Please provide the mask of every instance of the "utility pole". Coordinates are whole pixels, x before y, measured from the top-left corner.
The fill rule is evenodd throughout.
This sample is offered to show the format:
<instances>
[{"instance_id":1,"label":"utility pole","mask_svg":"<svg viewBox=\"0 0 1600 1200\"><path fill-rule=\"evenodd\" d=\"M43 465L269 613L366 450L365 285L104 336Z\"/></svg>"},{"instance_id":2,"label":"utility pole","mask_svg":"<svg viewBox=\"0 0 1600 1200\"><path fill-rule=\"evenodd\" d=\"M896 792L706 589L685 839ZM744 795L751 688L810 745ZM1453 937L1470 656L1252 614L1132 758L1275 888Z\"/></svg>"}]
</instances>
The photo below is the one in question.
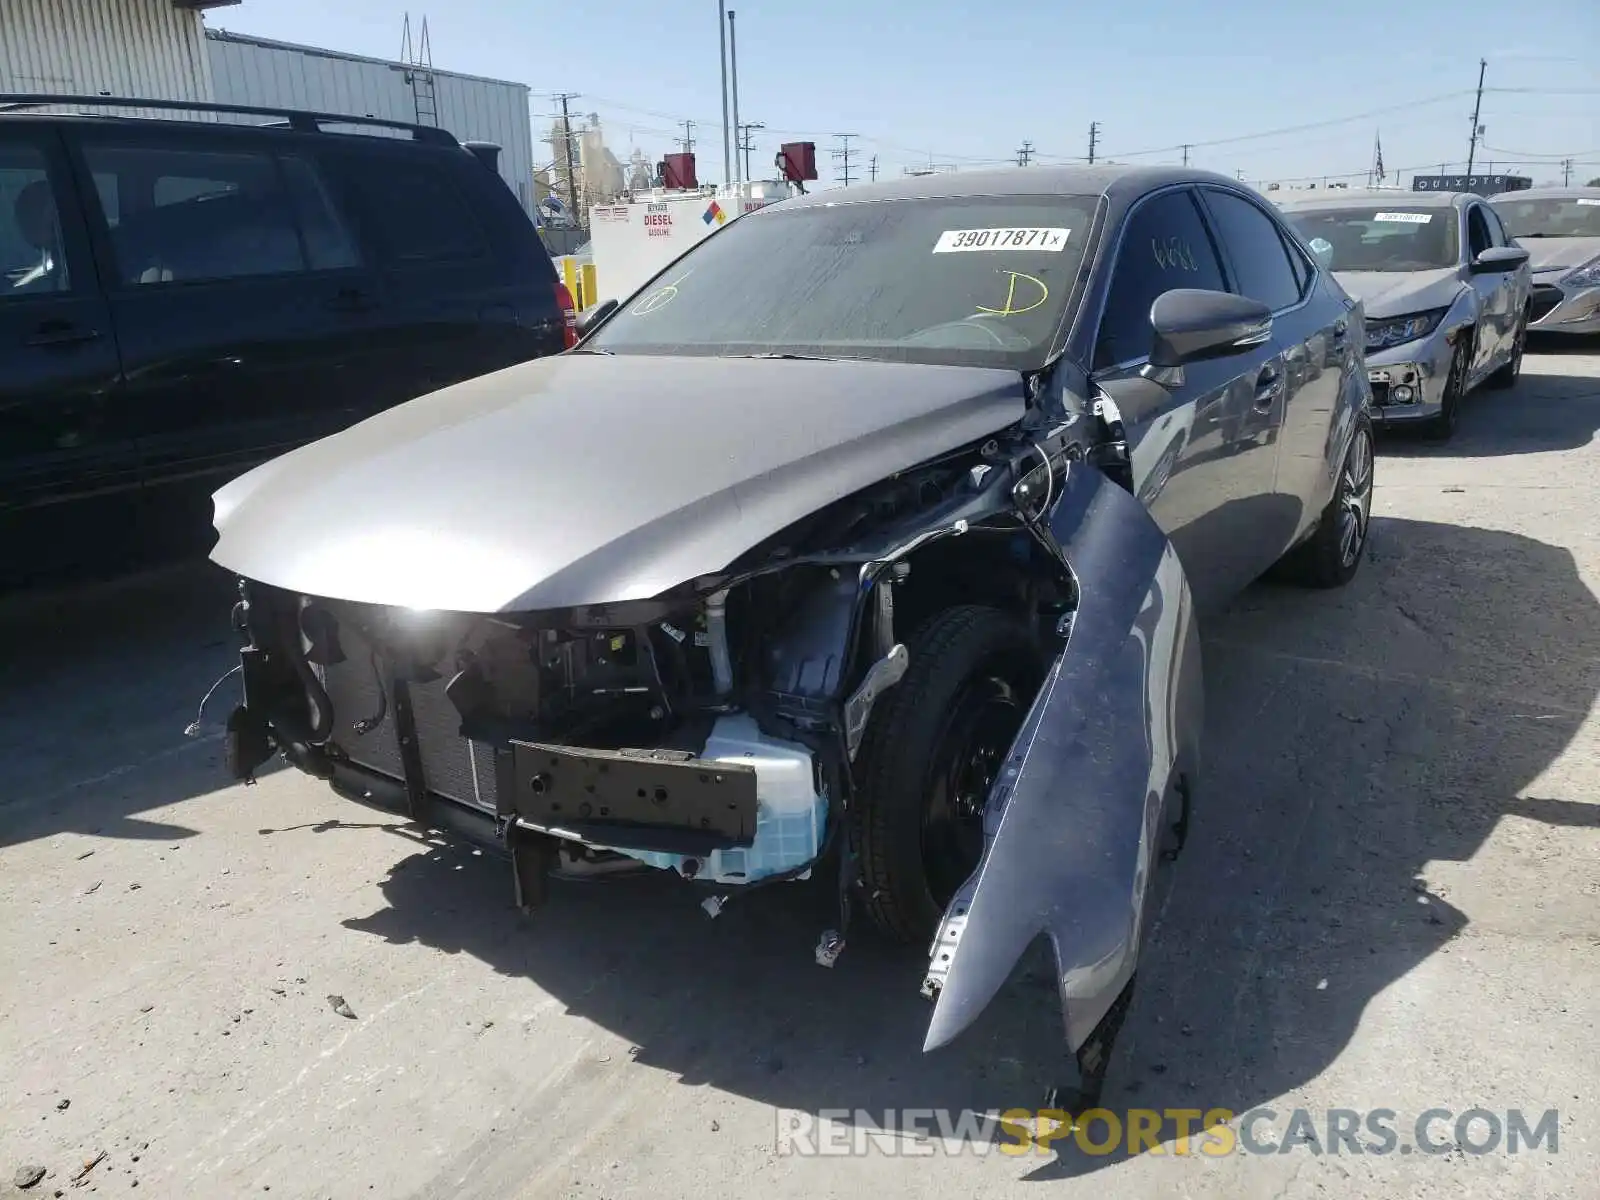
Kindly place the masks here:
<instances>
[{"instance_id":1,"label":"utility pole","mask_svg":"<svg viewBox=\"0 0 1600 1200\"><path fill-rule=\"evenodd\" d=\"M730 67L730 84L733 126L736 138L740 123L737 60L737 49L735 29L735 11L730 9L727 15L729 63ZM740 175L738 168L739 162L736 154L735 159L735 174L737 183Z\"/></svg>"},{"instance_id":2,"label":"utility pole","mask_svg":"<svg viewBox=\"0 0 1600 1200\"><path fill-rule=\"evenodd\" d=\"M833 135L841 143L840 147L832 150L831 155L841 161L841 173L836 177L841 179L843 186L848 187L851 181L851 160L856 151L849 145L850 139L860 136L853 133L837 133Z\"/></svg>"},{"instance_id":3,"label":"utility pole","mask_svg":"<svg viewBox=\"0 0 1600 1200\"><path fill-rule=\"evenodd\" d=\"M569 213L572 220L581 226L582 222L579 212L576 187L576 181L569 107L569 101L580 97L578 93L560 93L555 97L560 103L562 112L563 134L568 190Z\"/></svg>"},{"instance_id":4,"label":"utility pole","mask_svg":"<svg viewBox=\"0 0 1600 1200\"><path fill-rule=\"evenodd\" d=\"M875 182L878 170L878 154L873 154L869 161L869 181Z\"/></svg>"},{"instance_id":5,"label":"utility pole","mask_svg":"<svg viewBox=\"0 0 1600 1200\"><path fill-rule=\"evenodd\" d=\"M753 131L766 128L763 122L753 122L741 125L741 135L739 147L744 156L743 169L743 178L748 183L751 177L750 155L753 149Z\"/></svg>"},{"instance_id":6,"label":"utility pole","mask_svg":"<svg viewBox=\"0 0 1600 1200\"><path fill-rule=\"evenodd\" d=\"M685 129L682 137L676 139L680 145L684 153L692 153L694 144L693 134L694 120L686 119L678 123Z\"/></svg>"},{"instance_id":7,"label":"utility pole","mask_svg":"<svg viewBox=\"0 0 1600 1200\"><path fill-rule=\"evenodd\" d=\"M1476 147L1480 133L1480 115L1486 65L1486 59L1480 59L1480 71L1472 120L1472 127L1466 171L1468 177L1472 175Z\"/></svg>"},{"instance_id":8,"label":"utility pole","mask_svg":"<svg viewBox=\"0 0 1600 1200\"><path fill-rule=\"evenodd\" d=\"M1563 187L1568 187L1570 184L1573 166L1573 161L1570 157L1562 161L1563 181Z\"/></svg>"},{"instance_id":9,"label":"utility pole","mask_svg":"<svg viewBox=\"0 0 1600 1200\"><path fill-rule=\"evenodd\" d=\"M1184 144L1182 147L1182 165L1186 168L1189 164L1189 154L1193 144Z\"/></svg>"},{"instance_id":10,"label":"utility pole","mask_svg":"<svg viewBox=\"0 0 1600 1200\"><path fill-rule=\"evenodd\" d=\"M1022 146L1018 151L1017 166L1028 166L1034 151L1031 141L1025 141Z\"/></svg>"},{"instance_id":11,"label":"utility pole","mask_svg":"<svg viewBox=\"0 0 1600 1200\"><path fill-rule=\"evenodd\" d=\"M1098 142L1099 122L1091 122L1089 129L1088 158L1088 165L1094 165L1096 153Z\"/></svg>"},{"instance_id":12,"label":"utility pole","mask_svg":"<svg viewBox=\"0 0 1600 1200\"><path fill-rule=\"evenodd\" d=\"M719 0L719 53L721 73L722 105L722 126L724 157L724 167L723 180L725 184L732 182L732 173L730 145L728 72L726 0Z\"/></svg>"}]
</instances>

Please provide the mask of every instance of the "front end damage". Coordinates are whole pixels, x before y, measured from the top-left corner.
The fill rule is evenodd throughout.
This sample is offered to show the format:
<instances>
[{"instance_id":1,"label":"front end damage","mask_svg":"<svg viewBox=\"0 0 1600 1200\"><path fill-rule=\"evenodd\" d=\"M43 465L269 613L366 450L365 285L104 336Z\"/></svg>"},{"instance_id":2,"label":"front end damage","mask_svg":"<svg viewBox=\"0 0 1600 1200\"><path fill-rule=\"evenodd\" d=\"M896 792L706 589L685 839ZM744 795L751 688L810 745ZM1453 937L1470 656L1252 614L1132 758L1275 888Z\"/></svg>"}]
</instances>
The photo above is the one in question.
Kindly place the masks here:
<instances>
[{"instance_id":1,"label":"front end damage","mask_svg":"<svg viewBox=\"0 0 1600 1200\"><path fill-rule=\"evenodd\" d=\"M839 501L762 543L723 570L646 600L541 611L483 614L424 611L306 595L243 579L235 621L248 639L241 658L245 697L228 721L229 764L245 780L275 753L348 794L505 846L513 859L518 903L536 907L550 878L660 868L703 888L708 912L745 888L807 877L823 859L838 855L841 916L816 949L827 965L840 952L861 878L846 816L861 802L859 758L879 700L905 676L917 628L958 604L1000 608L1027 626L1044 680L983 809L983 854L935 932L925 992L936 1000L926 1048L941 1046L966 1027L1004 984L1031 941L1045 935L1055 949L1068 1042L1091 1095L1132 986L1151 872L1181 840L1199 725L1198 653L1187 586L1169 544L1131 493L1126 450L1114 412L1028 426L953 453Z\"/></svg>"}]
</instances>

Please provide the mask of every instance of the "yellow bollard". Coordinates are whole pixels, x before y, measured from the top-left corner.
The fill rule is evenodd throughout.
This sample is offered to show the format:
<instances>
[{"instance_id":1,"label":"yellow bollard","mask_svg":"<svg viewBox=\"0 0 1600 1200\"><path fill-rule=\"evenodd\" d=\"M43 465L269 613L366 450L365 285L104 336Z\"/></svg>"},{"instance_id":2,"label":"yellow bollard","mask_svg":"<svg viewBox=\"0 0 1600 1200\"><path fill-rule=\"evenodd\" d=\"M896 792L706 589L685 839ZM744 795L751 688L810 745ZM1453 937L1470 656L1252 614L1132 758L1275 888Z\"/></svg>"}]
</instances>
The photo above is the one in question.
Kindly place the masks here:
<instances>
[{"instance_id":1,"label":"yellow bollard","mask_svg":"<svg viewBox=\"0 0 1600 1200\"><path fill-rule=\"evenodd\" d=\"M583 264L580 271L583 292L586 302L586 307L594 305L598 299L596 269L592 262Z\"/></svg>"},{"instance_id":2,"label":"yellow bollard","mask_svg":"<svg viewBox=\"0 0 1600 1200\"><path fill-rule=\"evenodd\" d=\"M575 303L578 293L575 262L571 256L563 256L561 263L561 268L564 281L569 293L574 297Z\"/></svg>"}]
</instances>

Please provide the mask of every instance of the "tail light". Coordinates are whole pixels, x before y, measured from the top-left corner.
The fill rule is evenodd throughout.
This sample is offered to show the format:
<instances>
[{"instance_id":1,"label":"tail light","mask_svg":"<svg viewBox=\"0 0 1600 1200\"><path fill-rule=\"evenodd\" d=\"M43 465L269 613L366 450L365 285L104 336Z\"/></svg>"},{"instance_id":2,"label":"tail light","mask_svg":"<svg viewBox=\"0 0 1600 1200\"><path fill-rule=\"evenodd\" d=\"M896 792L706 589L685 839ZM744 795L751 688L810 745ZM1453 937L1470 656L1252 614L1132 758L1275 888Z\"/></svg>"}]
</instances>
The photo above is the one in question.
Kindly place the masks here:
<instances>
[{"instance_id":1,"label":"tail light","mask_svg":"<svg viewBox=\"0 0 1600 1200\"><path fill-rule=\"evenodd\" d=\"M577 344L578 339L576 306L572 294L564 282L558 280L555 285L555 293L557 305L561 313L563 325L564 348L571 348Z\"/></svg>"}]
</instances>

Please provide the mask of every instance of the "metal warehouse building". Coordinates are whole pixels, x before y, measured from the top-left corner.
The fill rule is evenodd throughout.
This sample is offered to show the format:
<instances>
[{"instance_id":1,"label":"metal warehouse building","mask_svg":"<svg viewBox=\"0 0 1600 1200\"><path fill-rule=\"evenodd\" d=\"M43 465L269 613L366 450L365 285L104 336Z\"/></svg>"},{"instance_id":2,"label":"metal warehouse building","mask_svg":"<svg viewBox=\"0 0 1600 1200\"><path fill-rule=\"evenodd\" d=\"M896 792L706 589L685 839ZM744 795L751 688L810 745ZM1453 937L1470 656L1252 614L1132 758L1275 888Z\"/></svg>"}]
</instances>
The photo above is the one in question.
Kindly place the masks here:
<instances>
[{"instance_id":1,"label":"metal warehouse building","mask_svg":"<svg viewBox=\"0 0 1600 1200\"><path fill-rule=\"evenodd\" d=\"M0 0L0 92L95 94L303 108L437 125L463 139L493 142L501 146L500 171L530 214L534 213L532 141L528 86L404 63L272 41L205 27L203 10L227 7L238 0Z\"/></svg>"}]
</instances>

